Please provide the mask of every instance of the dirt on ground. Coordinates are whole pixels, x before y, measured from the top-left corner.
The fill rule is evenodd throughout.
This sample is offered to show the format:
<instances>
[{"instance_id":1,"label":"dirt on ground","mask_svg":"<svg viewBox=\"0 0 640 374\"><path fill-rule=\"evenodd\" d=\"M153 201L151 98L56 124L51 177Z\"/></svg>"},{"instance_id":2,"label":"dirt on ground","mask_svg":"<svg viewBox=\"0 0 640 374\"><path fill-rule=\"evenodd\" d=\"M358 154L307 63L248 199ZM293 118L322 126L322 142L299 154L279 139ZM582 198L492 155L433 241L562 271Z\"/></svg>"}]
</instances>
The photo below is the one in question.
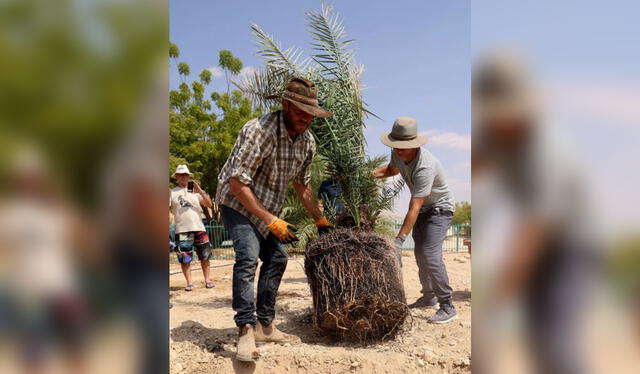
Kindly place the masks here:
<instances>
[{"instance_id":1,"label":"dirt on ground","mask_svg":"<svg viewBox=\"0 0 640 374\"><path fill-rule=\"evenodd\" d=\"M191 292L183 291L186 283L178 264L170 264L170 300L173 306L170 312L170 373L332 373L465 373L471 371L471 290L470 277L471 263L469 254L447 252L444 256L451 284L454 290L454 302L460 318L447 324L437 325L427 323L427 318L436 312L434 308L411 309L411 317L407 319L402 332L394 340L366 346L334 342L322 336L311 324L312 301L303 266L303 257L290 257L279 291L276 307L277 313L275 322L279 329L300 336L302 343L293 345L266 344L259 347L262 357L255 363L240 362L235 359L237 332L233 319L234 313L231 307L232 260L211 261L211 272L215 288L205 289L199 263L195 263L193 272L195 287ZM408 304L414 301L421 295L417 266L412 253L408 252L403 258L403 275Z\"/></svg>"}]
</instances>

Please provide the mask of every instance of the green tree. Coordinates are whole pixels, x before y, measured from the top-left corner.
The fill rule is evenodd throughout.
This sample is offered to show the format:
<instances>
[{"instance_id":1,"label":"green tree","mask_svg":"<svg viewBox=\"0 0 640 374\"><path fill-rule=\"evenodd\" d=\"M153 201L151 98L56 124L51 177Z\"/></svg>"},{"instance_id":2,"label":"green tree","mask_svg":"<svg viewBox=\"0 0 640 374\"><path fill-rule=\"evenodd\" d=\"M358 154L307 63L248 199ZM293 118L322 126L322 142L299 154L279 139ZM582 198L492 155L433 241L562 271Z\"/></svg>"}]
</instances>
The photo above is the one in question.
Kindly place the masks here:
<instances>
[{"instance_id":1,"label":"green tree","mask_svg":"<svg viewBox=\"0 0 640 374\"><path fill-rule=\"evenodd\" d=\"M452 224L471 224L471 204L468 202L457 202L455 212L452 220Z\"/></svg>"},{"instance_id":2,"label":"green tree","mask_svg":"<svg viewBox=\"0 0 640 374\"><path fill-rule=\"evenodd\" d=\"M189 83L190 67L186 62L179 62L179 48L171 42L169 49L169 57L173 59L181 79L178 89L170 91L170 175L178 164L183 163L188 165L196 180L199 181L204 190L213 195L217 186L217 177L234 144L240 129L247 121L260 115L260 111L253 108L249 99L243 97L239 91L224 93L213 92L208 98L205 90L212 80L212 73L207 68L200 72L197 79ZM242 61L231 61L231 66L222 67L234 74L242 67ZM230 52L224 56L233 56ZM225 59L225 64L230 63Z\"/></svg>"},{"instance_id":3,"label":"green tree","mask_svg":"<svg viewBox=\"0 0 640 374\"><path fill-rule=\"evenodd\" d=\"M26 0L9 0L0 3L0 54L2 58L0 74L0 169L3 175L12 152L24 142L35 145L40 148L56 171L56 175L68 190L69 194L88 207L95 208L97 194L100 190L101 165L138 119L140 108L148 100L149 88L157 79L158 66L164 63L164 36L168 29L165 13L160 7L150 7L139 2L89 2L81 7L73 1L49 2ZM4 186L4 175L0 180L0 186Z\"/></svg>"},{"instance_id":4,"label":"green tree","mask_svg":"<svg viewBox=\"0 0 640 374\"><path fill-rule=\"evenodd\" d=\"M231 93L230 92L230 82L228 74L230 72L234 76L240 73L243 66L242 60L234 57L231 51L227 50L221 50L219 53L219 66L224 70L227 83L227 94Z\"/></svg>"}]
</instances>

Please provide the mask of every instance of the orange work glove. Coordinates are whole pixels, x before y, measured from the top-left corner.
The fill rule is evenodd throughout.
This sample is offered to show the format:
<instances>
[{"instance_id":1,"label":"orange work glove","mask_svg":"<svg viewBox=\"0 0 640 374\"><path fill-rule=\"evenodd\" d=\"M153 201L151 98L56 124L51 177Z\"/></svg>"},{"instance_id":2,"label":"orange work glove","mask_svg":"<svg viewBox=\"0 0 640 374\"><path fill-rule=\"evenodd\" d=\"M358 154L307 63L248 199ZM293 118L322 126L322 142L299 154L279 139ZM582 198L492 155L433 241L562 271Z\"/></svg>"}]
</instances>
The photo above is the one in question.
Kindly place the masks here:
<instances>
[{"instance_id":1,"label":"orange work glove","mask_svg":"<svg viewBox=\"0 0 640 374\"><path fill-rule=\"evenodd\" d=\"M282 244L288 244L298 240L295 234L298 230L296 228L285 221L277 217L274 217L271 222L266 227L279 239Z\"/></svg>"},{"instance_id":2,"label":"orange work glove","mask_svg":"<svg viewBox=\"0 0 640 374\"><path fill-rule=\"evenodd\" d=\"M322 235L327 233L331 231L335 228L327 219L327 218L323 216L318 221L314 222L318 230L319 235Z\"/></svg>"}]
</instances>

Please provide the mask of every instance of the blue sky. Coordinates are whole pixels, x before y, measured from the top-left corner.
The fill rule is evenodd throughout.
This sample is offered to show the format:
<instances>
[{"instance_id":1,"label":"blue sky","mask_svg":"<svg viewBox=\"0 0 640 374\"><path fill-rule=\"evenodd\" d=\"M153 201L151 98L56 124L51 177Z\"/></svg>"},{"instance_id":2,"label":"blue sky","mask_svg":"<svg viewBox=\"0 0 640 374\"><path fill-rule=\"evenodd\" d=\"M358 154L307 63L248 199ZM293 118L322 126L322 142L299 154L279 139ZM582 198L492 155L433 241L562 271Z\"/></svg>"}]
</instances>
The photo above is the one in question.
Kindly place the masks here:
<instances>
[{"instance_id":1,"label":"blue sky","mask_svg":"<svg viewBox=\"0 0 640 374\"><path fill-rule=\"evenodd\" d=\"M335 1L331 4L344 20L349 38L355 38L356 60L366 68L362 78L365 86L364 97L371 110L383 119L368 118L365 132L368 142L368 152L372 155L389 154L389 149L380 143L379 136L390 128L394 118L401 116L411 116L418 119L420 129L431 141L426 145L443 163L451 186L458 200L470 200L470 1L351 1ZM189 62L193 76L203 69L217 66L218 50L229 49L244 62L245 67L262 68L262 62L255 54L255 48L249 26L253 21L282 43L283 47L296 46L308 52L311 38L306 29L303 13L320 9L321 2L293 0L228 2L204 0L170 1L170 39L180 47L180 60ZM224 77L214 78L213 90L227 89ZM396 212L406 212L407 196L406 192L397 203ZM176 69L172 65L170 85L173 89L179 84Z\"/></svg>"},{"instance_id":2,"label":"blue sky","mask_svg":"<svg viewBox=\"0 0 640 374\"><path fill-rule=\"evenodd\" d=\"M640 176L637 162L640 158L640 148L637 143L640 138L640 47L639 2L630 0L606 2L590 0L519 2L504 0L473 1L471 9L471 49L473 56L496 47L511 47L523 54L531 64L545 100L547 117L554 130L562 132L567 137L566 146L574 149L596 192L594 200L601 206L602 219L609 225L625 229L640 227L640 197L637 192Z\"/></svg>"}]
</instances>

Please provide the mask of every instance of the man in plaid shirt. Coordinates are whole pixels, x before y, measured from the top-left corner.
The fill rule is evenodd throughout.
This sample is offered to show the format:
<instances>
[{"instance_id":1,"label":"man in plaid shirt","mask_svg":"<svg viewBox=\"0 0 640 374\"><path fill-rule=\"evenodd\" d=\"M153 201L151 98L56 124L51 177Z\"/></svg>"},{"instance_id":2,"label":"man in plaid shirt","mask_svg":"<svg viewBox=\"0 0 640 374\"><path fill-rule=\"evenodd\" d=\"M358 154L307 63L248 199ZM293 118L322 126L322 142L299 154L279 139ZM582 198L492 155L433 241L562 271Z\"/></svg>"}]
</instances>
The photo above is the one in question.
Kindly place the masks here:
<instances>
[{"instance_id":1,"label":"man in plaid shirt","mask_svg":"<svg viewBox=\"0 0 640 374\"><path fill-rule=\"evenodd\" d=\"M282 97L282 110L248 121L241 130L231 153L220 174L216 199L220 206L223 222L233 241L236 262L233 271L233 308L236 313L234 319L239 329L237 358L242 361L253 361L259 357L255 342L295 343L300 341L298 337L279 331L274 324L276 295L287 263L287 255L282 245L296 241L295 228L279 217L287 192L288 183L292 181L296 194L314 221L321 234L334 228L320 211L310 188L311 171L310 167L315 151L315 141L308 129L314 117L330 117L331 113L319 108L314 83L303 78L294 78L289 83ZM258 284L257 300L254 305L253 285L259 257L262 261Z\"/></svg>"}]
</instances>

